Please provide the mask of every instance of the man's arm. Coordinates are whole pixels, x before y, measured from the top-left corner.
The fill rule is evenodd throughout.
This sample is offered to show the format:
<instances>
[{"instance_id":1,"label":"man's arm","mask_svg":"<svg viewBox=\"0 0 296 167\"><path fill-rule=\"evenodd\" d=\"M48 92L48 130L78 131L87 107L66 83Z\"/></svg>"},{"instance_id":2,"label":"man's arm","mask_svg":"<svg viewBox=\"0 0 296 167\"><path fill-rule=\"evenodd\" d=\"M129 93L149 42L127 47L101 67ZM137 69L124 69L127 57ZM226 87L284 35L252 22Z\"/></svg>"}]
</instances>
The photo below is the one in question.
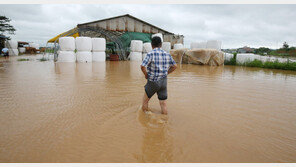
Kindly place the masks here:
<instances>
[{"instance_id":1,"label":"man's arm","mask_svg":"<svg viewBox=\"0 0 296 167\"><path fill-rule=\"evenodd\" d=\"M146 79L148 79L148 75L147 72L146 67L141 65L141 69L143 73L144 74Z\"/></svg>"},{"instance_id":2,"label":"man's arm","mask_svg":"<svg viewBox=\"0 0 296 167\"><path fill-rule=\"evenodd\" d=\"M177 65L175 64L171 66L170 67L168 71L168 74L172 73L176 68L177 70Z\"/></svg>"}]
</instances>

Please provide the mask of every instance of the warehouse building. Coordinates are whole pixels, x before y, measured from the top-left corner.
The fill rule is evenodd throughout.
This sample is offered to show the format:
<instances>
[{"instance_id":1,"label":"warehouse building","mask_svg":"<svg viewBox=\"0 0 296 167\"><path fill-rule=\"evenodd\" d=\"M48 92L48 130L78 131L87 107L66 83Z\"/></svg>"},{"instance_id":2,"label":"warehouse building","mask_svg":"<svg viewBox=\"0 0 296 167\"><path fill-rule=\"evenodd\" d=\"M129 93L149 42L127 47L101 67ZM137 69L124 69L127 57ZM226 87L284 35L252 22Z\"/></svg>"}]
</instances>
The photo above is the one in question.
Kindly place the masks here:
<instances>
[{"instance_id":1,"label":"warehouse building","mask_svg":"<svg viewBox=\"0 0 296 167\"><path fill-rule=\"evenodd\" d=\"M164 42L171 42L172 46L177 43L182 43L183 45L184 40L184 36L175 34L162 29L156 26L146 22L128 14L124 15L95 21L81 24L79 24L74 28L51 39L47 42L57 43L59 37L68 36L73 36L75 37L80 36L97 37L101 37L106 38L107 42L107 48L111 48L115 49L122 59L126 59L129 45L131 40L141 40L144 42L151 42L151 34L162 33Z\"/></svg>"}]
</instances>

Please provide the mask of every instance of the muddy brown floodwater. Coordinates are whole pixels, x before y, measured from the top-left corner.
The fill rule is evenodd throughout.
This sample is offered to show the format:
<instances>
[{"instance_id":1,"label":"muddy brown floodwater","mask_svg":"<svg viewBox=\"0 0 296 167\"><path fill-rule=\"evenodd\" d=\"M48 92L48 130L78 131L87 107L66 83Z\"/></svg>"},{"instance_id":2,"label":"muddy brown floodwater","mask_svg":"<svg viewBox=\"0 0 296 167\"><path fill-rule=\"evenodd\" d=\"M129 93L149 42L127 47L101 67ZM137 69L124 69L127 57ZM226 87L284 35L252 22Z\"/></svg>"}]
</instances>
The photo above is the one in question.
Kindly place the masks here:
<instances>
[{"instance_id":1,"label":"muddy brown floodwater","mask_svg":"<svg viewBox=\"0 0 296 167\"><path fill-rule=\"evenodd\" d=\"M140 108L145 80L139 68L139 63L128 62L80 63L55 63L51 61L41 62L31 56L29 61L19 62L14 56L8 61L0 60L0 162L296 162L296 72L255 68L228 66L215 67L194 65L182 65L172 74L168 78L168 116L161 115L157 97L153 97L150 106L151 112L143 113Z\"/></svg>"}]
</instances>

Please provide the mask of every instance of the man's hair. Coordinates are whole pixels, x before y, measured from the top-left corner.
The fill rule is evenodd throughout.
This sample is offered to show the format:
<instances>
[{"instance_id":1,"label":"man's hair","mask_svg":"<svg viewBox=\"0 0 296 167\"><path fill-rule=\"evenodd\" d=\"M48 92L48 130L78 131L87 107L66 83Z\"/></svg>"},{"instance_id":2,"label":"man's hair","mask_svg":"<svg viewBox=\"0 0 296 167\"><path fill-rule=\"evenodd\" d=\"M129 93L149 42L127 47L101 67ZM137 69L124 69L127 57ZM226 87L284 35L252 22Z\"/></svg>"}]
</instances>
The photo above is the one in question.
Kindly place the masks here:
<instances>
[{"instance_id":1,"label":"man's hair","mask_svg":"<svg viewBox=\"0 0 296 167\"><path fill-rule=\"evenodd\" d=\"M162 43L161 38L157 36L156 36L152 38L152 46L155 47L160 47Z\"/></svg>"}]
</instances>

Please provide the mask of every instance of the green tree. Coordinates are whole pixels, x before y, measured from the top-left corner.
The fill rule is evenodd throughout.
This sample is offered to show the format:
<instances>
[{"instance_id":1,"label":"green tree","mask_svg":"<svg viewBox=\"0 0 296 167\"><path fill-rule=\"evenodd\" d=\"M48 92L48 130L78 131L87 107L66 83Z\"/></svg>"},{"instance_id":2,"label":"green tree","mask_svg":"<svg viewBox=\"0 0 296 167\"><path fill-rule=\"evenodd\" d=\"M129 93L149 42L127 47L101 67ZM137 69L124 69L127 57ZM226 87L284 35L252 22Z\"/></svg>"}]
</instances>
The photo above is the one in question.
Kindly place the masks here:
<instances>
[{"instance_id":1,"label":"green tree","mask_svg":"<svg viewBox=\"0 0 296 167\"><path fill-rule=\"evenodd\" d=\"M283 48L286 49L290 48L289 47L289 44L288 46L287 42L284 42L283 44Z\"/></svg>"},{"instance_id":2,"label":"green tree","mask_svg":"<svg viewBox=\"0 0 296 167\"><path fill-rule=\"evenodd\" d=\"M4 35L5 31L6 32L9 34L15 34L13 33L17 30L11 25L10 24L10 23L11 19L10 19L5 16L1 16L0 14L0 34L3 35Z\"/></svg>"}]
</instances>

